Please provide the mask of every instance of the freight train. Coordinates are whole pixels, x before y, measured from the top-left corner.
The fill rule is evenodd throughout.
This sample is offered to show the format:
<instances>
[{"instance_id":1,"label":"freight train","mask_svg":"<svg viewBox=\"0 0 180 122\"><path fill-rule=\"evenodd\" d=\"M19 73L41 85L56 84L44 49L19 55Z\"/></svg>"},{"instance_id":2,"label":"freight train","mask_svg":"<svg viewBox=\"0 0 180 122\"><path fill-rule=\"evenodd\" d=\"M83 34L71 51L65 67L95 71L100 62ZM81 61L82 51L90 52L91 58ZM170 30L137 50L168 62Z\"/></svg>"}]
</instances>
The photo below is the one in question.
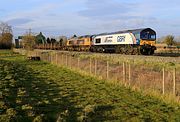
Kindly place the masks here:
<instances>
[{"instance_id":1,"label":"freight train","mask_svg":"<svg viewBox=\"0 0 180 122\"><path fill-rule=\"evenodd\" d=\"M156 33L153 29L149 28L144 28L142 29L137 29L131 30L121 31L110 33L104 33L96 35L89 35L77 37L76 36L72 38L66 40L62 40L58 43L49 43L45 42L42 44L40 44L36 45L36 48L41 49L55 49L73 51L82 51L101 52L99 53L107 52L111 52L123 54L130 54L134 55L138 54L145 55L153 55L155 50L156 50L155 44L156 42Z\"/></svg>"}]
</instances>

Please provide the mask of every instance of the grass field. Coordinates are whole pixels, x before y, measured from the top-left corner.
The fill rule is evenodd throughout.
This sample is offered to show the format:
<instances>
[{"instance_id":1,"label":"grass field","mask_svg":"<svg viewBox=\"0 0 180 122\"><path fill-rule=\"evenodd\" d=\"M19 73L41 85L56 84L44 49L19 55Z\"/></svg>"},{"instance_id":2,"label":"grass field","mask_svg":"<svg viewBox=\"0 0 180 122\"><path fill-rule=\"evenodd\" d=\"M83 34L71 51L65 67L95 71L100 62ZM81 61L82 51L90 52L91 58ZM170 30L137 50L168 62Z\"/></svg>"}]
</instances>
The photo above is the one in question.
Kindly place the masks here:
<instances>
[{"instance_id":1,"label":"grass field","mask_svg":"<svg viewBox=\"0 0 180 122\"><path fill-rule=\"evenodd\" d=\"M149 122L154 121L180 121L180 105L176 104L169 104L162 101L156 98L142 95L141 93L130 90L121 86L116 86L109 84L102 80L98 80L94 78L81 75L77 73L71 71L65 68L55 66L45 62L29 61L22 56L14 54L10 51L0 51L0 121L34 121L38 122L43 121L67 121L71 122L76 121L84 122L91 121L93 122L98 121L123 121L134 122L145 121Z\"/></svg>"}]
</instances>

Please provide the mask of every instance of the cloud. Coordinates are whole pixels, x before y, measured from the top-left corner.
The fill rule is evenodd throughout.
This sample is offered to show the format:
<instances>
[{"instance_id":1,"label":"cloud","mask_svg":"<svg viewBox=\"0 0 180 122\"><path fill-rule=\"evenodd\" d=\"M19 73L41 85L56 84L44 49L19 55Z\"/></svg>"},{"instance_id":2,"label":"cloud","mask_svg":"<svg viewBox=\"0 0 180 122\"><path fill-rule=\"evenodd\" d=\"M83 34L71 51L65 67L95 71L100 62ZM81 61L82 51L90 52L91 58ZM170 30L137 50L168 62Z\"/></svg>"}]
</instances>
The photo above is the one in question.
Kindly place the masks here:
<instances>
[{"instance_id":1,"label":"cloud","mask_svg":"<svg viewBox=\"0 0 180 122\"><path fill-rule=\"evenodd\" d=\"M122 3L112 0L111 1L107 0L98 0L96 1L92 0L88 0L86 4L87 6L87 8L81 11L79 11L79 13L82 17L83 16L94 19L114 19L122 17L122 18L124 17L132 11L134 10L132 9L138 7L138 6L137 2L136 4L128 3Z\"/></svg>"},{"instance_id":2,"label":"cloud","mask_svg":"<svg viewBox=\"0 0 180 122\"><path fill-rule=\"evenodd\" d=\"M144 2L142 5L141 1L137 2L138 1L130 2L126 2L115 0L91 0L87 0L86 4L86 8L78 12L79 15L88 19L89 23L88 25L92 25L90 26L88 31L89 31L98 33L105 32L109 32L122 30L127 29L133 29L146 27L150 27L155 24L158 23L158 19L156 17L152 16L151 15L152 9L154 8L148 8L148 10L147 11L147 6Z\"/></svg>"},{"instance_id":3,"label":"cloud","mask_svg":"<svg viewBox=\"0 0 180 122\"><path fill-rule=\"evenodd\" d=\"M17 19L12 19L7 21L7 23L9 23L11 25L17 26L29 23L33 21L32 19L24 18L15 18Z\"/></svg>"},{"instance_id":4,"label":"cloud","mask_svg":"<svg viewBox=\"0 0 180 122\"><path fill-rule=\"evenodd\" d=\"M50 12L59 6L56 4L51 4L47 3L49 4L42 4L41 6L33 7L30 9L29 9L22 11L23 10L13 12L9 12L9 14L3 19L8 20L22 18L23 16L23 18L38 19L38 18L47 14L52 13Z\"/></svg>"}]
</instances>

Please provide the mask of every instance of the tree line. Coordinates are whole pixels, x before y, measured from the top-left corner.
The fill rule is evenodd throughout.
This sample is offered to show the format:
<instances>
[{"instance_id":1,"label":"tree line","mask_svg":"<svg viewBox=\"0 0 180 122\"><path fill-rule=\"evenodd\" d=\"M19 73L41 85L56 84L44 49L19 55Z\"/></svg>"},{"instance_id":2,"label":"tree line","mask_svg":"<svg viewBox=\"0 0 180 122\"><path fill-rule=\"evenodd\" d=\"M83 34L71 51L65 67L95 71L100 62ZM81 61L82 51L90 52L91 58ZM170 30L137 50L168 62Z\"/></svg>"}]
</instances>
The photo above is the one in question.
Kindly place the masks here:
<instances>
[{"instance_id":1,"label":"tree line","mask_svg":"<svg viewBox=\"0 0 180 122\"><path fill-rule=\"evenodd\" d=\"M66 43L67 37L63 36L62 36L57 40L54 38L47 37L47 39L42 33L41 31L38 35L37 33L37 35L33 33L30 31L28 32L22 36L17 37L20 39L21 39L20 46L20 47L30 50L34 49L35 46L41 44L55 44L64 45Z\"/></svg>"}]
</instances>

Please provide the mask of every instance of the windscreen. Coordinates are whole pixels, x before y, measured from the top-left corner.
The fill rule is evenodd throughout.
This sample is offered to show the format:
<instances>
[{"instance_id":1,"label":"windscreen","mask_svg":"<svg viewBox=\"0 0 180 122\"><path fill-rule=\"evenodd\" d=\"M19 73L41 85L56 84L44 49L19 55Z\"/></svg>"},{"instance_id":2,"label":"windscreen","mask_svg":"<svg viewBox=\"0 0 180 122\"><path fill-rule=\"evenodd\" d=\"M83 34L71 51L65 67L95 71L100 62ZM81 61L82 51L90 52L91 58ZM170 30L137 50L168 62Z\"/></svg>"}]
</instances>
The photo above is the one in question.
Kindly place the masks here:
<instances>
[{"instance_id":1,"label":"windscreen","mask_svg":"<svg viewBox=\"0 0 180 122\"><path fill-rule=\"evenodd\" d=\"M152 41L156 40L156 33L154 31L150 30L146 30L142 31L140 36L142 40L152 40L150 41L154 40Z\"/></svg>"}]
</instances>

